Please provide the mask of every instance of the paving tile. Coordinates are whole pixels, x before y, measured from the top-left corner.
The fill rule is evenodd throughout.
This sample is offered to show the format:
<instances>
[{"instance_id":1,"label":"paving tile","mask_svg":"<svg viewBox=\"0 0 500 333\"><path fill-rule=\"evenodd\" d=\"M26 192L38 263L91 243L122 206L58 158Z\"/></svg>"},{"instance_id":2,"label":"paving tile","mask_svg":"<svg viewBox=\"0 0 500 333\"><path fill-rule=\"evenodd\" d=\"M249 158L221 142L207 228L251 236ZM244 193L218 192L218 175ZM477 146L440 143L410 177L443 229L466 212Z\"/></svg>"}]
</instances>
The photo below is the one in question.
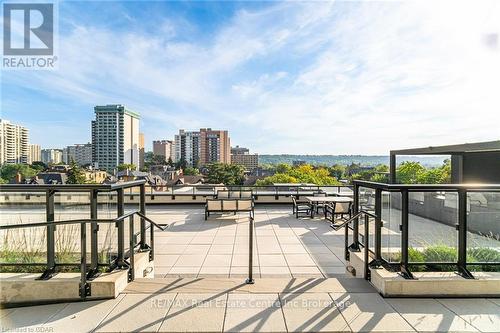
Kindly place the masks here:
<instances>
[{"instance_id":1,"label":"paving tile","mask_svg":"<svg viewBox=\"0 0 500 333\"><path fill-rule=\"evenodd\" d=\"M406 332L415 330L406 322L402 316L398 313L379 295L375 293L331 293L332 298L353 331L358 332Z\"/></svg>"},{"instance_id":2,"label":"paving tile","mask_svg":"<svg viewBox=\"0 0 500 333\"><path fill-rule=\"evenodd\" d=\"M306 254L308 253L302 244L281 244L281 247L284 254Z\"/></svg>"},{"instance_id":3,"label":"paving tile","mask_svg":"<svg viewBox=\"0 0 500 333\"><path fill-rule=\"evenodd\" d=\"M278 235L277 237L280 244L294 244L298 245L301 244L300 239L295 236L284 236Z\"/></svg>"},{"instance_id":4,"label":"paving tile","mask_svg":"<svg viewBox=\"0 0 500 333\"><path fill-rule=\"evenodd\" d=\"M97 327L96 332L139 332L156 332L160 326L175 298L175 293L155 294L127 294Z\"/></svg>"},{"instance_id":5,"label":"paving tile","mask_svg":"<svg viewBox=\"0 0 500 333\"><path fill-rule=\"evenodd\" d=\"M468 323L483 332L498 332L500 327L500 307L497 305L485 299L438 299L438 301L465 320Z\"/></svg>"},{"instance_id":6,"label":"paving tile","mask_svg":"<svg viewBox=\"0 0 500 333\"><path fill-rule=\"evenodd\" d=\"M310 276L319 277L323 277L323 275L321 271L315 266L296 266L298 267L293 266L289 266L290 271L293 277L302 277L306 276L306 277Z\"/></svg>"},{"instance_id":7,"label":"paving tile","mask_svg":"<svg viewBox=\"0 0 500 333\"><path fill-rule=\"evenodd\" d=\"M184 252L184 254L207 254L210 248L210 245L206 244L195 244L191 243L191 244L187 246Z\"/></svg>"},{"instance_id":8,"label":"paving tile","mask_svg":"<svg viewBox=\"0 0 500 333\"><path fill-rule=\"evenodd\" d=\"M348 324L339 311L330 297L328 293L316 293L312 294L302 293L300 294L280 294L280 298L287 327L289 332L337 332L350 331Z\"/></svg>"},{"instance_id":9,"label":"paving tile","mask_svg":"<svg viewBox=\"0 0 500 333\"><path fill-rule=\"evenodd\" d=\"M154 258L155 262L155 266L173 266L178 260L180 256L181 255L175 255L157 254L155 252L155 256Z\"/></svg>"},{"instance_id":10,"label":"paving tile","mask_svg":"<svg viewBox=\"0 0 500 333\"><path fill-rule=\"evenodd\" d=\"M349 271L348 273L345 266L320 266L319 268L323 274L327 277L333 277L336 275L343 274L350 275Z\"/></svg>"},{"instance_id":11,"label":"paving tile","mask_svg":"<svg viewBox=\"0 0 500 333\"><path fill-rule=\"evenodd\" d=\"M222 332L227 299L227 294L178 294L173 304L163 322L158 332Z\"/></svg>"},{"instance_id":12,"label":"paving tile","mask_svg":"<svg viewBox=\"0 0 500 333\"><path fill-rule=\"evenodd\" d=\"M240 266L231 266L230 271L230 277L247 277L249 272L249 271L248 267ZM254 265L253 269L253 273L254 277L260 277L260 267Z\"/></svg>"},{"instance_id":13,"label":"paving tile","mask_svg":"<svg viewBox=\"0 0 500 333\"><path fill-rule=\"evenodd\" d=\"M207 254L205 261L203 262L203 266L225 266L229 267L231 264L231 260L232 256L228 254L229 255L221 254L209 254L208 256Z\"/></svg>"},{"instance_id":14,"label":"paving tile","mask_svg":"<svg viewBox=\"0 0 500 333\"><path fill-rule=\"evenodd\" d=\"M315 262L320 266L345 266L341 260L333 254L315 254L311 253L310 255Z\"/></svg>"},{"instance_id":15,"label":"paving tile","mask_svg":"<svg viewBox=\"0 0 500 333\"><path fill-rule=\"evenodd\" d=\"M257 244L258 249L259 253L264 254L281 254L282 252L280 245L277 241L273 241L268 243L262 243L258 241Z\"/></svg>"},{"instance_id":16,"label":"paving tile","mask_svg":"<svg viewBox=\"0 0 500 333\"><path fill-rule=\"evenodd\" d=\"M260 267L262 277L291 277L291 274L289 268L285 266L283 267L277 267L271 266L269 267L263 266Z\"/></svg>"},{"instance_id":17,"label":"paving tile","mask_svg":"<svg viewBox=\"0 0 500 333\"><path fill-rule=\"evenodd\" d=\"M169 272L166 276L173 276L173 277L177 276L188 277L195 277L197 276L199 272L201 267L199 266L195 266L191 267L187 266L174 266Z\"/></svg>"},{"instance_id":18,"label":"paving tile","mask_svg":"<svg viewBox=\"0 0 500 333\"><path fill-rule=\"evenodd\" d=\"M216 236L214 239L213 244L234 244L235 242L235 237L227 236Z\"/></svg>"},{"instance_id":19,"label":"paving tile","mask_svg":"<svg viewBox=\"0 0 500 333\"><path fill-rule=\"evenodd\" d=\"M314 262L308 254L285 254L285 258L288 265L291 266L316 266L315 262Z\"/></svg>"},{"instance_id":20,"label":"paving tile","mask_svg":"<svg viewBox=\"0 0 500 333\"><path fill-rule=\"evenodd\" d=\"M182 254L186 248L187 246L188 245L172 244L173 245L168 244L164 244L160 243L162 241L158 241L155 245L155 255L164 254L172 255L175 254Z\"/></svg>"},{"instance_id":21,"label":"paving tile","mask_svg":"<svg viewBox=\"0 0 500 333\"><path fill-rule=\"evenodd\" d=\"M176 244L185 245L190 243L193 237L183 237L176 235L173 237L165 237L165 239L164 240L160 240L157 242L161 242L167 244Z\"/></svg>"},{"instance_id":22,"label":"paving tile","mask_svg":"<svg viewBox=\"0 0 500 333\"><path fill-rule=\"evenodd\" d=\"M6 332L12 331L15 332L42 332L43 330L42 325L48 321L69 304L63 303L59 304L37 306L23 307L14 309L12 312L6 314L2 319L0 323L0 332Z\"/></svg>"},{"instance_id":23,"label":"paving tile","mask_svg":"<svg viewBox=\"0 0 500 333\"><path fill-rule=\"evenodd\" d=\"M233 293L228 295L228 300L224 325L224 332L285 332L286 328L284 318L280 306L279 298L277 294L239 294Z\"/></svg>"},{"instance_id":24,"label":"paving tile","mask_svg":"<svg viewBox=\"0 0 500 333\"><path fill-rule=\"evenodd\" d=\"M202 266L199 272L198 277L225 277L225 278L229 277L230 270L230 266L222 266L224 267L218 266Z\"/></svg>"},{"instance_id":25,"label":"paving tile","mask_svg":"<svg viewBox=\"0 0 500 333\"><path fill-rule=\"evenodd\" d=\"M43 326L45 331L66 333L74 331L77 326L79 332L92 332L97 326L112 310L122 299L126 295L122 294L115 299L100 301L91 301L70 303L63 309L47 321Z\"/></svg>"},{"instance_id":26,"label":"paving tile","mask_svg":"<svg viewBox=\"0 0 500 333\"><path fill-rule=\"evenodd\" d=\"M391 299L385 299L396 311L400 313L403 318L419 332L447 332L451 331L458 332L478 332L475 328L437 301L433 299Z\"/></svg>"},{"instance_id":27,"label":"paving tile","mask_svg":"<svg viewBox=\"0 0 500 333\"><path fill-rule=\"evenodd\" d=\"M332 253L330 249L326 246L321 244L314 244L312 245L304 244L304 248L310 253L315 254L330 254Z\"/></svg>"},{"instance_id":28,"label":"paving tile","mask_svg":"<svg viewBox=\"0 0 500 333\"><path fill-rule=\"evenodd\" d=\"M259 254L259 261L261 266L276 267L288 266L283 255L271 254Z\"/></svg>"},{"instance_id":29,"label":"paving tile","mask_svg":"<svg viewBox=\"0 0 500 333\"><path fill-rule=\"evenodd\" d=\"M200 266L202 265L205 258L205 255L195 254L184 254L180 256L175 264L175 266Z\"/></svg>"},{"instance_id":30,"label":"paving tile","mask_svg":"<svg viewBox=\"0 0 500 333\"><path fill-rule=\"evenodd\" d=\"M249 254L234 254L232 257L231 266L248 266L249 264ZM259 265L259 257L255 252L253 255L253 265Z\"/></svg>"},{"instance_id":31,"label":"paving tile","mask_svg":"<svg viewBox=\"0 0 500 333\"><path fill-rule=\"evenodd\" d=\"M213 244L209 250L208 254L232 254L234 245L230 244Z\"/></svg>"}]
</instances>

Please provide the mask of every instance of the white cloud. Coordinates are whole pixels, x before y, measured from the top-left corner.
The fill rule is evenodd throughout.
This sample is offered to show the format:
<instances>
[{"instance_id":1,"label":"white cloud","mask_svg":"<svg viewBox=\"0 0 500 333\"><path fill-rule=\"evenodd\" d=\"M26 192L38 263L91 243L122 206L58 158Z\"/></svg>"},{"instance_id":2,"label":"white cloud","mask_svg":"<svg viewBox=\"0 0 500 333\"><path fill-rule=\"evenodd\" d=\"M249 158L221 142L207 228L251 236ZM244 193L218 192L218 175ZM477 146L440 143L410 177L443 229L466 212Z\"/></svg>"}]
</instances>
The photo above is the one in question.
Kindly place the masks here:
<instances>
[{"instance_id":1,"label":"white cloud","mask_svg":"<svg viewBox=\"0 0 500 333\"><path fill-rule=\"evenodd\" d=\"M497 43L500 30L500 4L494 1L464 2L410 2L285 2L261 9L240 11L208 40L201 42L171 39L183 35L177 21L165 20L161 26L162 33L154 36L132 31L127 33L80 26L61 38L60 71L53 73L34 73L29 79L33 86L50 94L72 97L90 105L117 102L129 105L143 115L143 126L154 135L171 135L176 128L217 127L230 129L233 142L263 153L387 153L389 149L495 139L499 138L500 108L500 50ZM9 82L20 85L28 81L25 72L8 76Z\"/></svg>"}]
</instances>

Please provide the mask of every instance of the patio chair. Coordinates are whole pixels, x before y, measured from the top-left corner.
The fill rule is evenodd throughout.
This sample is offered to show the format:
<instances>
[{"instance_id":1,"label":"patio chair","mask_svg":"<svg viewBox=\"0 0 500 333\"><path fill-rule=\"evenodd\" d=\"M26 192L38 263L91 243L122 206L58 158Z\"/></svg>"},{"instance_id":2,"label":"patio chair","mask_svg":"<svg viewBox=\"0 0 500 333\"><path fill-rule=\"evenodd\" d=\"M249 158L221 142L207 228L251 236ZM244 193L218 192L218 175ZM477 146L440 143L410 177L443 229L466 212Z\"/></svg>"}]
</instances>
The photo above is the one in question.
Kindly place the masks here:
<instances>
[{"instance_id":1,"label":"patio chair","mask_svg":"<svg viewBox=\"0 0 500 333\"><path fill-rule=\"evenodd\" d=\"M324 213L326 204L324 203L315 203L313 207L314 210L315 208L317 215L319 212L320 207ZM314 192L313 195L315 197L325 197L328 195L324 192L320 191L318 192Z\"/></svg>"},{"instance_id":2,"label":"patio chair","mask_svg":"<svg viewBox=\"0 0 500 333\"><path fill-rule=\"evenodd\" d=\"M347 219L351 218L352 214L352 202L333 202L333 203L326 205L324 211L325 219L333 223L334 223L338 216L340 216L341 221L342 220L346 219L345 217L347 214Z\"/></svg>"},{"instance_id":3,"label":"patio chair","mask_svg":"<svg viewBox=\"0 0 500 333\"><path fill-rule=\"evenodd\" d=\"M299 219L299 214L305 214L308 216L310 216L311 215L312 207L308 202L301 201L297 201L295 197L296 196L292 196L293 206L293 214L295 214L297 219L298 217Z\"/></svg>"}]
</instances>

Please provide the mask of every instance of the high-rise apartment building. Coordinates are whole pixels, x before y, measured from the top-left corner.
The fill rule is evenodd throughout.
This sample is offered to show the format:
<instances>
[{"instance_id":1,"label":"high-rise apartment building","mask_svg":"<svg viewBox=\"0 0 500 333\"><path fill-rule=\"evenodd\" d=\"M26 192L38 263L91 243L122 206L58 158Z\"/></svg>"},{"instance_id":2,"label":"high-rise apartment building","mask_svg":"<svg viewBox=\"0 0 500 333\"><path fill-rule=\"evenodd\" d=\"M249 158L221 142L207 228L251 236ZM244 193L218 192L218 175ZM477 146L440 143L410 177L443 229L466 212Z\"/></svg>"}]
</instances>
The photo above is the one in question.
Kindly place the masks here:
<instances>
[{"instance_id":1,"label":"high-rise apartment building","mask_svg":"<svg viewBox=\"0 0 500 333\"><path fill-rule=\"evenodd\" d=\"M22 126L13 124L6 120L0 118L0 165L6 163L12 164L21 163L28 163L29 145L29 133L28 129Z\"/></svg>"},{"instance_id":2,"label":"high-rise apartment building","mask_svg":"<svg viewBox=\"0 0 500 333\"><path fill-rule=\"evenodd\" d=\"M143 133L139 133L139 167L140 169L144 168L145 162L145 152L144 135Z\"/></svg>"},{"instance_id":3,"label":"high-rise apartment building","mask_svg":"<svg viewBox=\"0 0 500 333\"><path fill-rule=\"evenodd\" d=\"M205 129L200 129L200 131L190 131L180 130L178 135L175 136L175 161L185 161L188 166L200 166L215 162L226 163L230 163L230 141L228 131L213 130L209 128Z\"/></svg>"},{"instance_id":4,"label":"high-rise apartment building","mask_svg":"<svg viewBox=\"0 0 500 333\"><path fill-rule=\"evenodd\" d=\"M245 148L237 146L231 148L231 163L244 166L246 170L252 171L258 167L258 154L250 154L248 148Z\"/></svg>"},{"instance_id":5,"label":"high-rise apartment building","mask_svg":"<svg viewBox=\"0 0 500 333\"><path fill-rule=\"evenodd\" d=\"M59 149L42 149L41 152L41 161L46 164L58 164L62 162L63 162L63 151Z\"/></svg>"},{"instance_id":6,"label":"high-rise apartment building","mask_svg":"<svg viewBox=\"0 0 500 333\"><path fill-rule=\"evenodd\" d=\"M231 150L229 136L227 130L213 130L210 128L205 129L200 129L201 151L200 161L202 165L209 164L209 163L218 162L227 164L231 164L230 148Z\"/></svg>"},{"instance_id":7,"label":"high-rise apartment building","mask_svg":"<svg viewBox=\"0 0 500 333\"><path fill-rule=\"evenodd\" d=\"M111 171L121 164L132 164L139 167L139 114L131 111L122 105L106 105L104 106L97 106L94 108L95 114L95 119L92 123L92 159L95 167Z\"/></svg>"},{"instance_id":8,"label":"high-rise apartment building","mask_svg":"<svg viewBox=\"0 0 500 333\"><path fill-rule=\"evenodd\" d=\"M92 146L91 142L86 144L77 144L69 146L63 149L63 163L69 164L73 161L78 165L83 166L92 164Z\"/></svg>"},{"instance_id":9,"label":"high-rise apartment building","mask_svg":"<svg viewBox=\"0 0 500 333\"><path fill-rule=\"evenodd\" d=\"M155 155L164 156L166 161L171 157L172 161L176 160L175 155L175 145L173 141L169 140L157 140L153 141L153 154Z\"/></svg>"},{"instance_id":10,"label":"high-rise apartment building","mask_svg":"<svg viewBox=\"0 0 500 333\"><path fill-rule=\"evenodd\" d=\"M41 149L40 145L34 144L29 144L28 159L28 163L31 164L34 162L43 160L41 158Z\"/></svg>"}]
</instances>

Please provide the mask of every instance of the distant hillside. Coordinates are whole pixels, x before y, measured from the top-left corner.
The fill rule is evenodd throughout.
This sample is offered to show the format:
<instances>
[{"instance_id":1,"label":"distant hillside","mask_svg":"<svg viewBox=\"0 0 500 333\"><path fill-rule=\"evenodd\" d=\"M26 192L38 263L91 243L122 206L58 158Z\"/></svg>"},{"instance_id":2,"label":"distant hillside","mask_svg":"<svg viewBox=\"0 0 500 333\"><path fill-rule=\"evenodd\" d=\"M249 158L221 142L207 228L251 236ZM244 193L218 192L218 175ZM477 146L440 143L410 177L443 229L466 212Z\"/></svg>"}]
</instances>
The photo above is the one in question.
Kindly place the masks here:
<instances>
[{"instance_id":1,"label":"distant hillside","mask_svg":"<svg viewBox=\"0 0 500 333\"><path fill-rule=\"evenodd\" d=\"M374 166L380 164L389 164L389 157L387 156L347 155L259 155L259 164L277 164L281 163L292 164L293 161L300 160L313 165L328 165L339 164L348 165L355 163L365 166ZM440 156L404 156L398 157L398 163L405 161L414 161L419 162L423 165L429 167L437 166L441 165L444 159L449 158L448 156Z\"/></svg>"}]
</instances>

